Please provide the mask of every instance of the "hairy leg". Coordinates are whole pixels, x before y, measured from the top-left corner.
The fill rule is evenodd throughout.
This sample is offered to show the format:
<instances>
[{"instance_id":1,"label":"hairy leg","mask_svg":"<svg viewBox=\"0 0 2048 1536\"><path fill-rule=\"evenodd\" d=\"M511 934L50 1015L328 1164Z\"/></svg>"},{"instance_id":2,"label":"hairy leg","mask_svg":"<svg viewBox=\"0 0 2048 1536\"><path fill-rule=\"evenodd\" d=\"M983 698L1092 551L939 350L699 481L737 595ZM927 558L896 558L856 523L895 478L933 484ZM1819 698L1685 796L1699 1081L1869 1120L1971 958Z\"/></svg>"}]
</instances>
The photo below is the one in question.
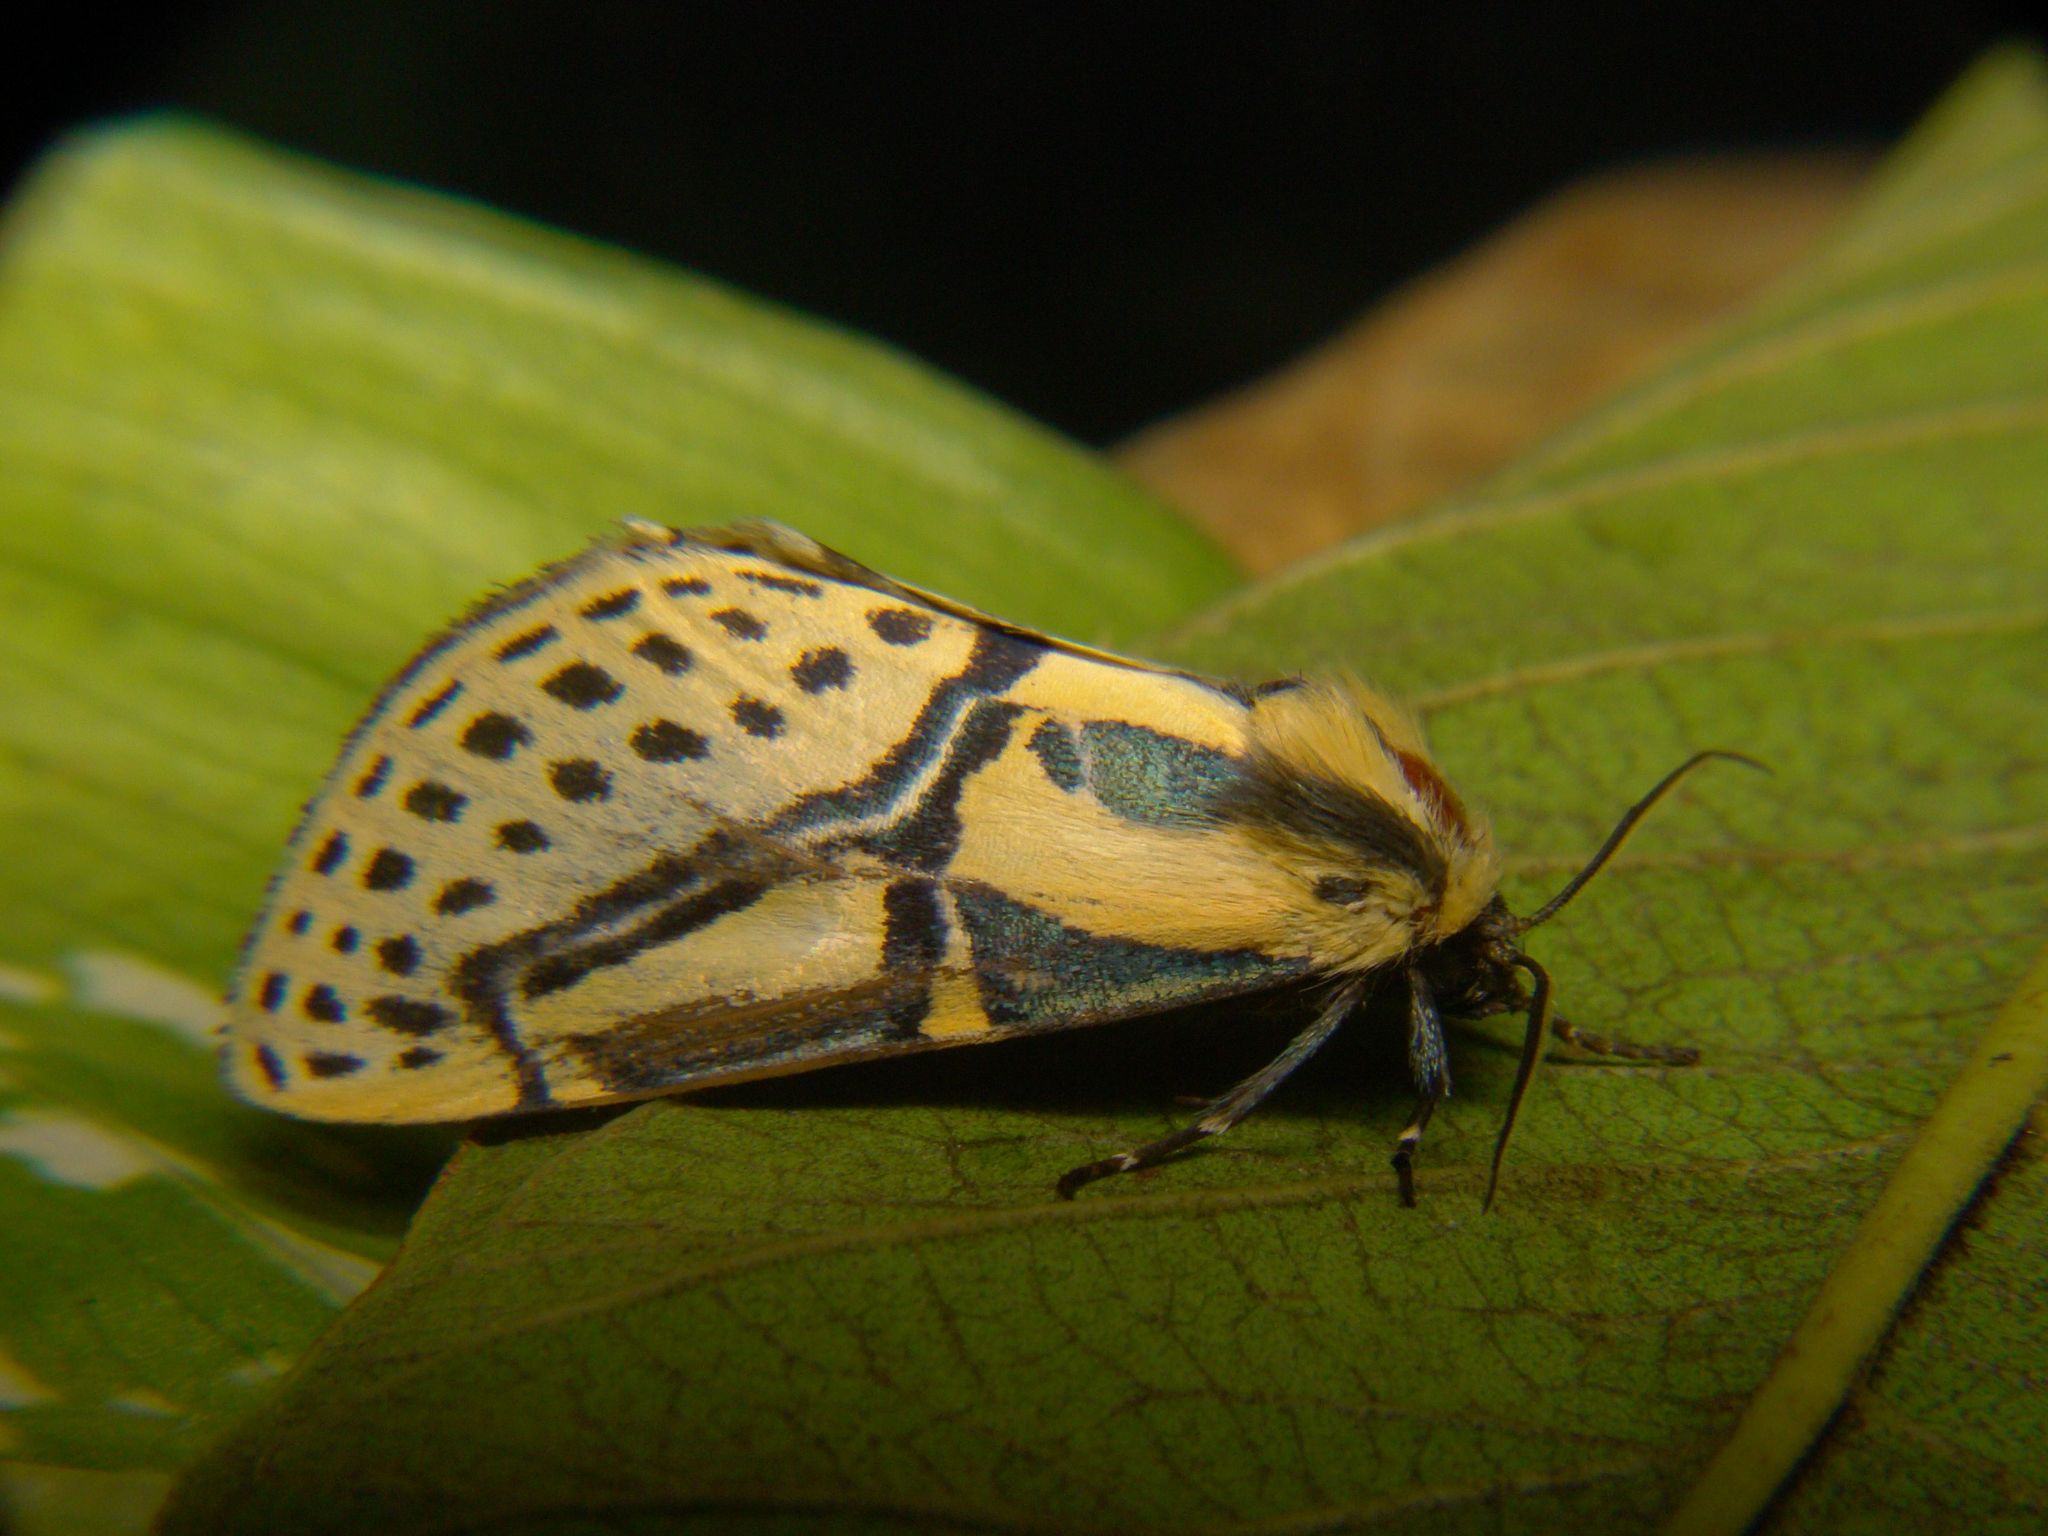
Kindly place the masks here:
<instances>
[{"instance_id":1,"label":"hairy leg","mask_svg":"<svg viewBox=\"0 0 2048 1536\"><path fill-rule=\"evenodd\" d=\"M1408 1056L1418 1095L1418 1104L1408 1126L1400 1134L1392 1160L1403 1205L1414 1206L1413 1160L1427 1125L1439 1102L1449 1095L1451 1089L1446 1044L1433 992L1420 969L1409 969L1410 1000Z\"/></svg>"},{"instance_id":2,"label":"hairy leg","mask_svg":"<svg viewBox=\"0 0 2048 1536\"><path fill-rule=\"evenodd\" d=\"M1104 1177L1149 1167L1198 1142L1228 1130L1247 1115L1334 1033L1363 997L1367 982L1363 978L1346 984L1273 1061L1215 1101L1193 1123L1169 1135L1108 1158L1073 1169L1060 1178L1055 1188L1061 1197L1071 1199L1082 1186Z\"/></svg>"}]
</instances>

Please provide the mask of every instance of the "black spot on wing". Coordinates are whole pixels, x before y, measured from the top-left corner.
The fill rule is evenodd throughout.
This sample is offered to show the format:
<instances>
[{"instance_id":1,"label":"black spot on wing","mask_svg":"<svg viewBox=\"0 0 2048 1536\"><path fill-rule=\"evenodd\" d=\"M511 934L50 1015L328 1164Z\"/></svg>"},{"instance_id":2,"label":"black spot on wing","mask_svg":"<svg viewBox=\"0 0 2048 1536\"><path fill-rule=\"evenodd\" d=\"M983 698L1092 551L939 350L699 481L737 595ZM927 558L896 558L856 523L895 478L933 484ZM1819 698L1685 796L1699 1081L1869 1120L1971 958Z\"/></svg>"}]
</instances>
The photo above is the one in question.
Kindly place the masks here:
<instances>
[{"instance_id":1,"label":"black spot on wing","mask_svg":"<svg viewBox=\"0 0 2048 1536\"><path fill-rule=\"evenodd\" d=\"M435 694L420 704L408 719L408 727L416 729L426 726L463 692L463 683L459 680L449 682Z\"/></svg>"},{"instance_id":2,"label":"black spot on wing","mask_svg":"<svg viewBox=\"0 0 2048 1536\"><path fill-rule=\"evenodd\" d=\"M548 775L551 786L560 797L573 803L601 801L609 797L611 777L594 759L580 758L559 761L549 764Z\"/></svg>"},{"instance_id":3,"label":"black spot on wing","mask_svg":"<svg viewBox=\"0 0 2048 1536\"><path fill-rule=\"evenodd\" d=\"M476 716L464 730L459 742L465 750L477 756L499 761L509 759L517 749L531 742L531 734L525 725L513 717L494 711Z\"/></svg>"},{"instance_id":4,"label":"black spot on wing","mask_svg":"<svg viewBox=\"0 0 2048 1536\"><path fill-rule=\"evenodd\" d=\"M417 1070L434 1065L443 1059L444 1053L431 1047L420 1046L406 1048L396 1059L398 1067L409 1070Z\"/></svg>"},{"instance_id":5,"label":"black spot on wing","mask_svg":"<svg viewBox=\"0 0 2048 1536\"><path fill-rule=\"evenodd\" d=\"M251 1052L259 1071L273 1091L281 1090L285 1085L285 1073L280 1059L268 1045L256 1044Z\"/></svg>"},{"instance_id":6,"label":"black spot on wing","mask_svg":"<svg viewBox=\"0 0 2048 1536\"><path fill-rule=\"evenodd\" d=\"M359 930L351 925L343 925L335 930L330 939L330 945L337 952L345 955L354 953L359 946L360 938Z\"/></svg>"},{"instance_id":7,"label":"black spot on wing","mask_svg":"<svg viewBox=\"0 0 2048 1536\"><path fill-rule=\"evenodd\" d=\"M512 662L533 654L555 641L559 636L559 632L553 624L546 624L524 632L503 643L494 654L499 662Z\"/></svg>"},{"instance_id":8,"label":"black spot on wing","mask_svg":"<svg viewBox=\"0 0 2048 1536\"><path fill-rule=\"evenodd\" d=\"M710 583L704 578L697 576L671 577L662 582L663 592L672 597L709 595L711 588Z\"/></svg>"},{"instance_id":9,"label":"black spot on wing","mask_svg":"<svg viewBox=\"0 0 2048 1536\"><path fill-rule=\"evenodd\" d=\"M376 950L379 966L388 973L403 977L412 975L421 963L422 953L416 940L409 934L386 938L378 943Z\"/></svg>"},{"instance_id":10,"label":"black spot on wing","mask_svg":"<svg viewBox=\"0 0 2048 1536\"><path fill-rule=\"evenodd\" d=\"M489 882L472 878L461 878L445 884L437 894L434 903L435 912L445 916L455 916L493 903L496 898L495 890Z\"/></svg>"},{"instance_id":11,"label":"black spot on wing","mask_svg":"<svg viewBox=\"0 0 2048 1536\"><path fill-rule=\"evenodd\" d=\"M404 808L412 815L431 822L453 822L458 821L468 797L437 781L423 780L413 785L407 792L403 800Z\"/></svg>"},{"instance_id":12,"label":"black spot on wing","mask_svg":"<svg viewBox=\"0 0 2048 1536\"><path fill-rule=\"evenodd\" d=\"M356 783L353 791L359 798L368 799L374 798L383 788L388 778L392 765L392 759L387 755L380 754Z\"/></svg>"},{"instance_id":13,"label":"black spot on wing","mask_svg":"<svg viewBox=\"0 0 2048 1536\"><path fill-rule=\"evenodd\" d=\"M768 627L761 619L746 610L735 607L715 611L708 616L736 640L759 641L767 635Z\"/></svg>"},{"instance_id":14,"label":"black spot on wing","mask_svg":"<svg viewBox=\"0 0 2048 1536\"><path fill-rule=\"evenodd\" d=\"M871 630L885 643L896 646L913 646L928 639L933 630L933 620L929 615L905 608L885 608L870 611L866 617Z\"/></svg>"},{"instance_id":15,"label":"black spot on wing","mask_svg":"<svg viewBox=\"0 0 2048 1536\"><path fill-rule=\"evenodd\" d=\"M346 836L338 831L330 834L313 856L309 866L315 874L329 875L344 862L347 856L349 844Z\"/></svg>"},{"instance_id":16,"label":"black spot on wing","mask_svg":"<svg viewBox=\"0 0 2048 1536\"><path fill-rule=\"evenodd\" d=\"M633 646L633 654L671 676L679 675L688 670L692 659L688 649L666 634L649 631Z\"/></svg>"},{"instance_id":17,"label":"black spot on wing","mask_svg":"<svg viewBox=\"0 0 2048 1536\"><path fill-rule=\"evenodd\" d=\"M293 914L287 925L289 931L294 935L304 935L308 930L311 924L313 915L309 910L301 909Z\"/></svg>"},{"instance_id":18,"label":"black spot on wing","mask_svg":"<svg viewBox=\"0 0 2048 1536\"><path fill-rule=\"evenodd\" d=\"M329 1052L308 1052L301 1059L311 1077L325 1079L351 1075L361 1069L364 1063L362 1058L353 1054Z\"/></svg>"},{"instance_id":19,"label":"black spot on wing","mask_svg":"<svg viewBox=\"0 0 2048 1536\"><path fill-rule=\"evenodd\" d=\"M435 1002L394 995L384 995L369 999L364 1011L379 1024L398 1033L413 1036L424 1036L437 1032L455 1022L455 1016L451 1010Z\"/></svg>"},{"instance_id":20,"label":"black spot on wing","mask_svg":"<svg viewBox=\"0 0 2048 1536\"><path fill-rule=\"evenodd\" d=\"M544 829L531 820L517 820L500 824L495 831L496 846L510 852L524 854L544 851L552 845Z\"/></svg>"},{"instance_id":21,"label":"black spot on wing","mask_svg":"<svg viewBox=\"0 0 2048 1536\"><path fill-rule=\"evenodd\" d=\"M579 710L587 711L616 701L624 691L623 686L609 673L602 668L586 662L578 661L565 666L542 682L542 689L561 702Z\"/></svg>"},{"instance_id":22,"label":"black spot on wing","mask_svg":"<svg viewBox=\"0 0 2048 1536\"><path fill-rule=\"evenodd\" d=\"M410 857L386 846L373 856L365 870L362 882L367 889L383 891L403 889L410 883L414 873L414 862Z\"/></svg>"},{"instance_id":23,"label":"black spot on wing","mask_svg":"<svg viewBox=\"0 0 2048 1536\"><path fill-rule=\"evenodd\" d=\"M584 618L594 621L604 621L631 613L639 604L642 595L638 588L625 588L595 598L586 603L580 611Z\"/></svg>"},{"instance_id":24,"label":"black spot on wing","mask_svg":"<svg viewBox=\"0 0 2048 1536\"><path fill-rule=\"evenodd\" d=\"M270 972L264 978L258 993L258 1005L266 1012L276 1012L287 996L289 979L284 973Z\"/></svg>"},{"instance_id":25,"label":"black spot on wing","mask_svg":"<svg viewBox=\"0 0 2048 1536\"><path fill-rule=\"evenodd\" d=\"M307 1018L316 1022L329 1023L343 1022L346 1016L345 1008L337 993L330 985L322 983L310 987L302 997L301 1010Z\"/></svg>"},{"instance_id":26,"label":"black spot on wing","mask_svg":"<svg viewBox=\"0 0 2048 1536\"><path fill-rule=\"evenodd\" d=\"M855 673L848 652L836 647L826 647L807 651L789 669L792 680L805 693L816 694L828 689L846 689Z\"/></svg>"},{"instance_id":27,"label":"black spot on wing","mask_svg":"<svg viewBox=\"0 0 2048 1536\"><path fill-rule=\"evenodd\" d=\"M785 722L781 709L758 698L744 697L734 700L730 707L732 717L737 725L750 736L771 740L782 732Z\"/></svg>"},{"instance_id":28,"label":"black spot on wing","mask_svg":"<svg viewBox=\"0 0 2048 1536\"><path fill-rule=\"evenodd\" d=\"M653 763L671 763L701 759L708 755L710 744L706 737L675 722L663 719L646 723L636 729L629 742L633 751L644 760Z\"/></svg>"}]
</instances>

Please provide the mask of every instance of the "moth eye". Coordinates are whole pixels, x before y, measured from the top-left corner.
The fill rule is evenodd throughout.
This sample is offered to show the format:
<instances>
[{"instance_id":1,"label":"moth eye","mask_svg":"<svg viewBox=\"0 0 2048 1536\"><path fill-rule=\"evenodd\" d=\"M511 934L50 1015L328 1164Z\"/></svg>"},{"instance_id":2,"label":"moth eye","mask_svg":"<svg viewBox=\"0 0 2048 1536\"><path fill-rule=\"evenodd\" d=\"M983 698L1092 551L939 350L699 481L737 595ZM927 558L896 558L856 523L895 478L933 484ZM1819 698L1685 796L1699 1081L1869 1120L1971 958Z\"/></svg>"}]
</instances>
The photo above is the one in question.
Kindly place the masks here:
<instances>
[{"instance_id":1,"label":"moth eye","mask_svg":"<svg viewBox=\"0 0 2048 1536\"><path fill-rule=\"evenodd\" d=\"M1319 899L1338 905L1351 905L1364 899L1370 888L1368 882L1354 878L1338 876L1324 876L1315 883L1315 894Z\"/></svg>"}]
</instances>

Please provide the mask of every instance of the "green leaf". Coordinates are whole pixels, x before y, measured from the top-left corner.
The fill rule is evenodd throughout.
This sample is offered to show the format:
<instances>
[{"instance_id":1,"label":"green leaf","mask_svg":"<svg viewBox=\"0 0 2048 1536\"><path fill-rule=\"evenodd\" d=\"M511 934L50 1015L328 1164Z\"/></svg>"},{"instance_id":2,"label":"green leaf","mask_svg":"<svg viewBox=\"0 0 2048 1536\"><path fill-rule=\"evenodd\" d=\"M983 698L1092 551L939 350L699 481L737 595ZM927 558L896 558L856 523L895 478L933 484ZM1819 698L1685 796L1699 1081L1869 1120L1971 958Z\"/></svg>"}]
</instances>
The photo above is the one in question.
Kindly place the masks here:
<instances>
[{"instance_id":1,"label":"green leaf","mask_svg":"<svg viewBox=\"0 0 2048 1536\"><path fill-rule=\"evenodd\" d=\"M0 1403L6 1451L36 1462L113 1470L170 1470L189 1458L231 1416L248 1408L391 1254L404 1205L378 1188L403 1175L394 1151L361 1137L301 1136L254 1113L223 1107L203 1035L215 1006L208 995L122 955L80 953L70 1000L11 1005L0 1016L0 1271Z\"/></svg>"},{"instance_id":2,"label":"green leaf","mask_svg":"<svg viewBox=\"0 0 2048 1536\"><path fill-rule=\"evenodd\" d=\"M1705 1536L1747 1529L1840 1406L1956 1217L2048 1087L2048 948L2044 950L1961 1071L1956 1074L1833 1268L1774 1368L1667 1528L1665 1536ZM1958 1523L1938 1479L1927 1477L1923 1465L1902 1479L1886 1475L1887 1466L1912 1466L1910 1458L1857 1467L1843 1478L1840 1447L1827 1448L1835 1475L1807 1480L1802 1495L1854 1506L1885 1482L1897 1483L1889 1508L1935 1503L1951 1523L1983 1524L2014 1502L2008 1495ZM1974 1280L1990 1279L2015 1299L2038 1287L2021 1250L2001 1243L1993 1266L1977 1265ZM2040 1215L2039 1167L2001 1214ZM1910 1421L1922 1427L1934 1416L1923 1412Z\"/></svg>"},{"instance_id":3,"label":"green leaf","mask_svg":"<svg viewBox=\"0 0 2048 1536\"><path fill-rule=\"evenodd\" d=\"M1235 579L1221 555L1154 502L1048 435L881 349L625 257L444 200L348 178L186 123L146 122L84 137L53 155L11 213L0 261L0 813L0 1388L0 1454L42 1469L11 1484L19 1517L54 1529L172 1468L254 1403L389 1256L447 1137L339 1133L244 1110L219 1091L207 1046L219 988L299 805L379 682L465 603L631 514L685 524L780 516L909 576L1066 630L1114 641L1182 616ZM140 1484L64 1475L65 1468L134 1472Z\"/></svg>"}]
</instances>

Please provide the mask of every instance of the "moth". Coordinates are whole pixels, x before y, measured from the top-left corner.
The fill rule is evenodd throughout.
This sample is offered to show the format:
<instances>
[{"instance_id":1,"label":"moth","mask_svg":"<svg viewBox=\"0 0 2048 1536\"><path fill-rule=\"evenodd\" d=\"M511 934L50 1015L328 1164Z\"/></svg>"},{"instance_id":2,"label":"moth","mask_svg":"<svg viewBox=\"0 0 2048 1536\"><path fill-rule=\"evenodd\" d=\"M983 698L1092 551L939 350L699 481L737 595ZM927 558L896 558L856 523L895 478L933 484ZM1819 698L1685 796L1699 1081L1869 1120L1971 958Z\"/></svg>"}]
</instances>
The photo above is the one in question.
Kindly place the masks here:
<instances>
[{"instance_id":1,"label":"moth","mask_svg":"<svg viewBox=\"0 0 2048 1536\"><path fill-rule=\"evenodd\" d=\"M1521 940L1568 902L1664 791L1712 752L1683 763L1630 810L1582 871L1529 918L1508 913L1491 835L1435 768L1412 719L1363 685L1287 680L1243 687L1061 641L893 580L776 524L676 531L639 521L482 603L405 666L356 727L292 837L232 984L220 1047L227 1081L243 1099L297 1116L334 1121L450 1121L618 1101L904 1052L1092 1024L1314 980L1328 990L1283 1053L1176 1133L1067 1172L1057 1191L1149 1165L1237 1123L1328 1038L1382 977L1403 984L1416 1109L1393 1154L1402 1200L1414 1202L1412 1162L1432 1113L1451 1089L1442 1018L1521 1010L1527 1028L1487 1199L1547 1030L1594 1052L1678 1063L1693 1052L1595 1038L1552 1016L1550 978Z\"/></svg>"}]
</instances>

